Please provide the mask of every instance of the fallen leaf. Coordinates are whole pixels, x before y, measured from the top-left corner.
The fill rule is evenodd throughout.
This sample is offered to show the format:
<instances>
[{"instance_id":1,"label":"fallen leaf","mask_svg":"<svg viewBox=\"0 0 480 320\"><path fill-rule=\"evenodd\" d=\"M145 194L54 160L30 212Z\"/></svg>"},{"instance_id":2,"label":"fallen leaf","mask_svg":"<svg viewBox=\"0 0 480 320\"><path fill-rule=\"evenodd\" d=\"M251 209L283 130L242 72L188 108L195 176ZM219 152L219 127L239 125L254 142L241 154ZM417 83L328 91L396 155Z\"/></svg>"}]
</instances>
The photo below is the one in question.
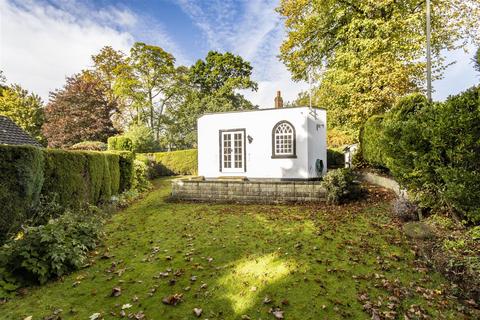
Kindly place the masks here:
<instances>
[{"instance_id":1,"label":"fallen leaf","mask_svg":"<svg viewBox=\"0 0 480 320\"><path fill-rule=\"evenodd\" d=\"M132 307L132 305L128 303L126 305L125 303L122 307L122 311L124 309L128 309Z\"/></svg>"},{"instance_id":2,"label":"fallen leaf","mask_svg":"<svg viewBox=\"0 0 480 320\"><path fill-rule=\"evenodd\" d=\"M112 288L111 296L113 297L117 297L121 295L121 288L119 287L116 287Z\"/></svg>"},{"instance_id":3,"label":"fallen leaf","mask_svg":"<svg viewBox=\"0 0 480 320\"><path fill-rule=\"evenodd\" d=\"M171 305L175 306L183 300L183 294L174 294L163 298L161 302L167 305Z\"/></svg>"},{"instance_id":4,"label":"fallen leaf","mask_svg":"<svg viewBox=\"0 0 480 320\"><path fill-rule=\"evenodd\" d=\"M100 319L101 315L100 313L96 313L92 314L89 318L89 320L95 320Z\"/></svg>"},{"instance_id":5,"label":"fallen leaf","mask_svg":"<svg viewBox=\"0 0 480 320\"><path fill-rule=\"evenodd\" d=\"M203 311L201 308L195 308L194 307L193 312L196 317L200 317Z\"/></svg>"},{"instance_id":6,"label":"fallen leaf","mask_svg":"<svg viewBox=\"0 0 480 320\"><path fill-rule=\"evenodd\" d=\"M284 319L283 313L284 313L283 311L278 308L274 309L271 309L271 313L275 318L276 319Z\"/></svg>"}]
</instances>

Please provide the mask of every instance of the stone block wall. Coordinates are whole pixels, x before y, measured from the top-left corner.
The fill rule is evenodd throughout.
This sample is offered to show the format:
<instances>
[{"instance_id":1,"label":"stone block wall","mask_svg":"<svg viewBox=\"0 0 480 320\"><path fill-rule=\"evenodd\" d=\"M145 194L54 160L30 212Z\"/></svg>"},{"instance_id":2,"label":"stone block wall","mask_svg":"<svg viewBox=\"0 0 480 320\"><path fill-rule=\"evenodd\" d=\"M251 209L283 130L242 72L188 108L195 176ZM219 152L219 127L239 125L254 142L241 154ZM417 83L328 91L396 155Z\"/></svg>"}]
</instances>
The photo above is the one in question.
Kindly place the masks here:
<instances>
[{"instance_id":1,"label":"stone block wall","mask_svg":"<svg viewBox=\"0 0 480 320\"><path fill-rule=\"evenodd\" d=\"M314 202L325 201L325 189L321 186L319 181L235 181L213 180L199 181L180 179L172 180L172 199L181 200L220 202L262 203Z\"/></svg>"}]
</instances>

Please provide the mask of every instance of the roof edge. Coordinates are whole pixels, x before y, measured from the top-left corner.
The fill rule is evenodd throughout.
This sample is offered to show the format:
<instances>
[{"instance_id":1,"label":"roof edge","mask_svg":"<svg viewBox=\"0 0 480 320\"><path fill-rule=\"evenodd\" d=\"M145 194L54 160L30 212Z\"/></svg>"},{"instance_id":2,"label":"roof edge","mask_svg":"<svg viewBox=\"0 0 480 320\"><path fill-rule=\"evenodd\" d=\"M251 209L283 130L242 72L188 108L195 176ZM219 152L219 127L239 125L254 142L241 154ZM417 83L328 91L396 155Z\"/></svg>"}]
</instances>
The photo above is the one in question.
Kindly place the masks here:
<instances>
[{"instance_id":1,"label":"roof edge","mask_svg":"<svg viewBox=\"0 0 480 320\"><path fill-rule=\"evenodd\" d=\"M259 109L245 110L230 111L216 112L211 112L205 113L199 117L197 118L199 119L205 116L212 115L222 114L235 113L242 113L253 112L268 111L279 110L290 109L311 108L319 110L327 111L325 110L327 109L314 106L311 107L307 106L296 106L292 107L272 108Z\"/></svg>"}]
</instances>

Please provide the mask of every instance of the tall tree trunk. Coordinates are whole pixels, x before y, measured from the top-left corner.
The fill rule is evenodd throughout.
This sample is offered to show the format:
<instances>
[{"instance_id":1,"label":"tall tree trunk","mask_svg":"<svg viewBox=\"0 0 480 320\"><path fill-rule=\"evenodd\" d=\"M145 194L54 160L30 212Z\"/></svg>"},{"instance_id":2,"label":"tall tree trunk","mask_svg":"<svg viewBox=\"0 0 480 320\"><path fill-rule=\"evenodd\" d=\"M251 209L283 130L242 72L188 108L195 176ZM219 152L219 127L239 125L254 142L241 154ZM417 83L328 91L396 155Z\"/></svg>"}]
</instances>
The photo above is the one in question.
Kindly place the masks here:
<instances>
[{"instance_id":1,"label":"tall tree trunk","mask_svg":"<svg viewBox=\"0 0 480 320\"><path fill-rule=\"evenodd\" d=\"M154 122L154 112L153 103L152 92L153 91L149 90L148 95L149 100L150 114L150 125L153 133L154 131L155 133Z\"/></svg>"}]
</instances>

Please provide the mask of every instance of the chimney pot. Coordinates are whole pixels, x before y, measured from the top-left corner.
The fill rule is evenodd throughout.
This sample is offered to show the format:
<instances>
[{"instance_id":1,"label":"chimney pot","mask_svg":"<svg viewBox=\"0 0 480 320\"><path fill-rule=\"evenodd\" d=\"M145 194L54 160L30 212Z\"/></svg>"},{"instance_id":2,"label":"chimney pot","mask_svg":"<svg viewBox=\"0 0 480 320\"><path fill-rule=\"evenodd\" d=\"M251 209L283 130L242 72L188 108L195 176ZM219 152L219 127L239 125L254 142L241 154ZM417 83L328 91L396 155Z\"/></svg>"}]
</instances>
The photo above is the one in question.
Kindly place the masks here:
<instances>
[{"instance_id":1,"label":"chimney pot","mask_svg":"<svg viewBox=\"0 0 480 320\"><path fill-rule=\"evenodd\" d=\"M274 100L275 102L275 108L283 108L283 98L281 96L281 91L277 91L277 95Z\"/></svg>"}]
</instances>

